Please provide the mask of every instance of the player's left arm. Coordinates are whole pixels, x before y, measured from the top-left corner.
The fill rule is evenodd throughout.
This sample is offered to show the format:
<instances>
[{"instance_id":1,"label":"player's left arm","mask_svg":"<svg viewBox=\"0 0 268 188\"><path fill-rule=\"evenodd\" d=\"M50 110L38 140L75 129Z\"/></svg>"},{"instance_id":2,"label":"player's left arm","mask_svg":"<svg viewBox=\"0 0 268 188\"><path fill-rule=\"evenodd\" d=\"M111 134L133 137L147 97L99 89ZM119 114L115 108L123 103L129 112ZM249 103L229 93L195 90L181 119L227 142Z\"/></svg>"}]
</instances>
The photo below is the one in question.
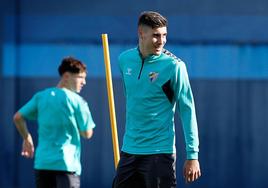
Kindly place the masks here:
<instances>
[{"instance_id":1,"label":"player's left arm","mask_svg":"<svg viewBox=\"0 0 268 188\"><path fill-rule=\"evenodd\" d=\"M93 131L94 130L90 129L85 131L80 131L80 135L84 138L86 139L90 139L93 135Z\"/></svg>"},{"instance_id":2,"label":"player's left arm","mask_svg":"<svg viewBox=\"0 0 268 188\"><path fill-rule=\"evenodd\" d=\"M187 158L184 165L183 172L186 182L190 182L195 181L199 176L200 178L201 172L200 167L198 159L199 145L198 131L194 100L189 80L188 75L185 64L182 62L180 62L180 66L178 66L177 73L177 77L176 84L175 89L176 87L176 97L177 105L180 117L182 121L184 135L185 139L186 147Z\"/></svg>"},{"instance_id":3,"label":"player's left arm","mask_svg":"<svg viewBox=\"0 0 268 188\"><path fill-rule=\"evenodd\" d=\"M198 179L201 175L200 165L198 160L196 159L192 159L194 160L186 160L184 164L183 171L183 175L185 179L186 183L190 183Z\"/></svg>"},{"instance_id":4,"label":"player's left arm","mask_svg":"<svg viewBox=\"0 0 268 188\"><path fill-rule=\"evenodd\" d=\"M91 113L88 106L87 102L83 99L84 100L81 100L79 105L76 119L77 119L78 124L79 132L82 137L86 139L90 139L93 135L93 128L95 128L95 124L92 117Z\"/></svg>"}]
</instances>

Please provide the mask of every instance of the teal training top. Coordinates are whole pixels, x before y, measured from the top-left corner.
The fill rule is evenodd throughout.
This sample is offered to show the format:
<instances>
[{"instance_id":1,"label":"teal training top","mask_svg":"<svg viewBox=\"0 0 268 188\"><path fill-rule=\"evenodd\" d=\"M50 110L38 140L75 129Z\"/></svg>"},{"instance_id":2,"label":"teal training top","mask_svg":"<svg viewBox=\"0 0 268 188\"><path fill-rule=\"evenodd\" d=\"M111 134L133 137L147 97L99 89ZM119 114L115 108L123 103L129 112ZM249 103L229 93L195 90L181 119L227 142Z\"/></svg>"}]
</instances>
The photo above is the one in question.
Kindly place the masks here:
<instances>
[{"instance_id":1,"label":"teal training top","mask_svg":"<svg viewBox=\"0 0 268 188\"><path fill-rule=\"evenodd\" d=\"M81 172L81 167L80 158L81 148L79 131L85 131L95 127L88 105L82 97L75 93L67 89L58 88L51 88L41 91L34 95L32 99L21 108L19 112L24 118L38 121L38 145L36 149L34 164L34 169L51 170L57 170L73 172L80 176Z\"/></svg>"},{"instance_id":2,"label":"teal training top","mask_svg":"<svg viewBox=\"0 0 268 188\"><path fill-rule=\"evenodd\" d=\"M171 53L165 50L159 56L152 55L142 60L138 47L124 52L119 56L119 66L122 76L126 98L126 124L124 137L122 151L132 154L147 154L172 153L176 153L175 142L175 136L174 119L175 107L177 106L180 118L181 118L185 137L187 159L198 159L199 144L197 123L193 95L191 89L185 64Z\"/></svg>"}]
</instances>

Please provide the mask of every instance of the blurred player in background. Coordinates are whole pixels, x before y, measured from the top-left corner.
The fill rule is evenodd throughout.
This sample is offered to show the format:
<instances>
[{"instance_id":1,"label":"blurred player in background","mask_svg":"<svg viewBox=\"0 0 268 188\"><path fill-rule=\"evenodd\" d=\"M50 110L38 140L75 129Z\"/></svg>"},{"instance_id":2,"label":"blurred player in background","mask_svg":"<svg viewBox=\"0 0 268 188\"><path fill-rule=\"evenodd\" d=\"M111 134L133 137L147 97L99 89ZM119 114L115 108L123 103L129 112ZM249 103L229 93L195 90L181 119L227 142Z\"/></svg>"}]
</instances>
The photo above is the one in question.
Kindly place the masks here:
<instances>
[{"instance_id":1,"label":"blurred player in background","mask_svg":"<svg viewBox=\"0 0 268 188\"><path fill-rule=\"evenodd\" d=\"M80 135L87 139L91 138L93 133L94 123L88 105L84 99L78 94L86 83L86 77L87 73L85 64L78 60L72 57L63 58L61 65L57 68L61 78L57 86L46 89L35 94L14 116L14 122L18 131L23 138L22 155L27 158L34 158L34 165L36 181L36 187L41 188L49 188L53 187L62 188L76 188L80 187L81 162L80 161L81 150ZM27 128L25 119L33 120L37 120L38 124L38 144L35 152L35 149L32 137Z\"/></svg>"}]
</instances>

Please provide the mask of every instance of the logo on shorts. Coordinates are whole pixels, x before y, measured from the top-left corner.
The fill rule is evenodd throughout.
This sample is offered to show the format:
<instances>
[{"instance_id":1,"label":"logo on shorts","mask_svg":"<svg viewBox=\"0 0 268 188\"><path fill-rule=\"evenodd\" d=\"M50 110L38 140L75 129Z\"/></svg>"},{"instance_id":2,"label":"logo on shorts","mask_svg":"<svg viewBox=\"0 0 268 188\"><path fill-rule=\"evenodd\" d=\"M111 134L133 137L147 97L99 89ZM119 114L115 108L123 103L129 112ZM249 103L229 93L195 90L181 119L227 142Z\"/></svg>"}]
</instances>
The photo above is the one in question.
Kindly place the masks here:
<instances>
[{"instance_id":1,"label":"logo on shorts","mask_svg":"<svg viewBox=\"0 0 268 188\"><path fill-rule=\"evenodd\" d=\"M149 75L150 81L153 82L156 80L159 74L160 73L154 72L150 72Z\"/></svg>"}]
</instances>

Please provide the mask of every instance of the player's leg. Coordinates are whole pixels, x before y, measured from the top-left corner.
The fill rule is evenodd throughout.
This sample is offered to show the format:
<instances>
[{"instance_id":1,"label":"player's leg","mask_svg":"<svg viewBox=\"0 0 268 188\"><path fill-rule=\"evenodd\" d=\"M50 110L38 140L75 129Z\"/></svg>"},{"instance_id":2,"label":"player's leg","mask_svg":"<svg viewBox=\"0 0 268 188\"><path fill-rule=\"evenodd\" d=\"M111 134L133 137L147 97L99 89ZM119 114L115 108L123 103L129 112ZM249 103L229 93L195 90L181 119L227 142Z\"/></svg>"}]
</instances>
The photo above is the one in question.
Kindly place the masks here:
<instances>
[{"instance_id":1,"label":"player's leg","mask_svg":"<svg viewBox=\"0 0 268 188\"><path fill-rule=\"evenodd\" d=\"M56 178L55 173L54 171L46 170L35 170L35 179L36 187L39 188L56 188Z\"/></svg>"},{"instance_id":2,"label":"player's leg","mask_svg":"<svg viewBox=\"0 0 268 188\"><path fill-rule=\"evenodd\" d=\"M176 186L176 171L175 173L176 158L175 154L155 154L153 155L149 155L145 157L142 161L139 166L139 171L143 173L145 178L146 186L146 188L156 188L154 187L163 188L175 188Z\"/></svg>"},{"instance_id":3,"label":"player's leg","mask_svg":"<svg viewBox=\"0 0 268 188\"><path fill-rule=\"evenodd\" d=\"M120 156L120 160L117 168L116 175L113 182L113 188L143 188L144 186L144 180L136 171L137 159L136 155L132 155L124 152L121 152Z\"/></svg>"},{"instance_id":4,"label":"player's leg","mask_svg":"<svg viewBox=\"0 0 268 188\"><path fill-rule=\"evenodd\" d=\"M80 176L77 175L73 172L57 171L56 180L57 188L80 188Z\"/></svg>"}]
</instances>

